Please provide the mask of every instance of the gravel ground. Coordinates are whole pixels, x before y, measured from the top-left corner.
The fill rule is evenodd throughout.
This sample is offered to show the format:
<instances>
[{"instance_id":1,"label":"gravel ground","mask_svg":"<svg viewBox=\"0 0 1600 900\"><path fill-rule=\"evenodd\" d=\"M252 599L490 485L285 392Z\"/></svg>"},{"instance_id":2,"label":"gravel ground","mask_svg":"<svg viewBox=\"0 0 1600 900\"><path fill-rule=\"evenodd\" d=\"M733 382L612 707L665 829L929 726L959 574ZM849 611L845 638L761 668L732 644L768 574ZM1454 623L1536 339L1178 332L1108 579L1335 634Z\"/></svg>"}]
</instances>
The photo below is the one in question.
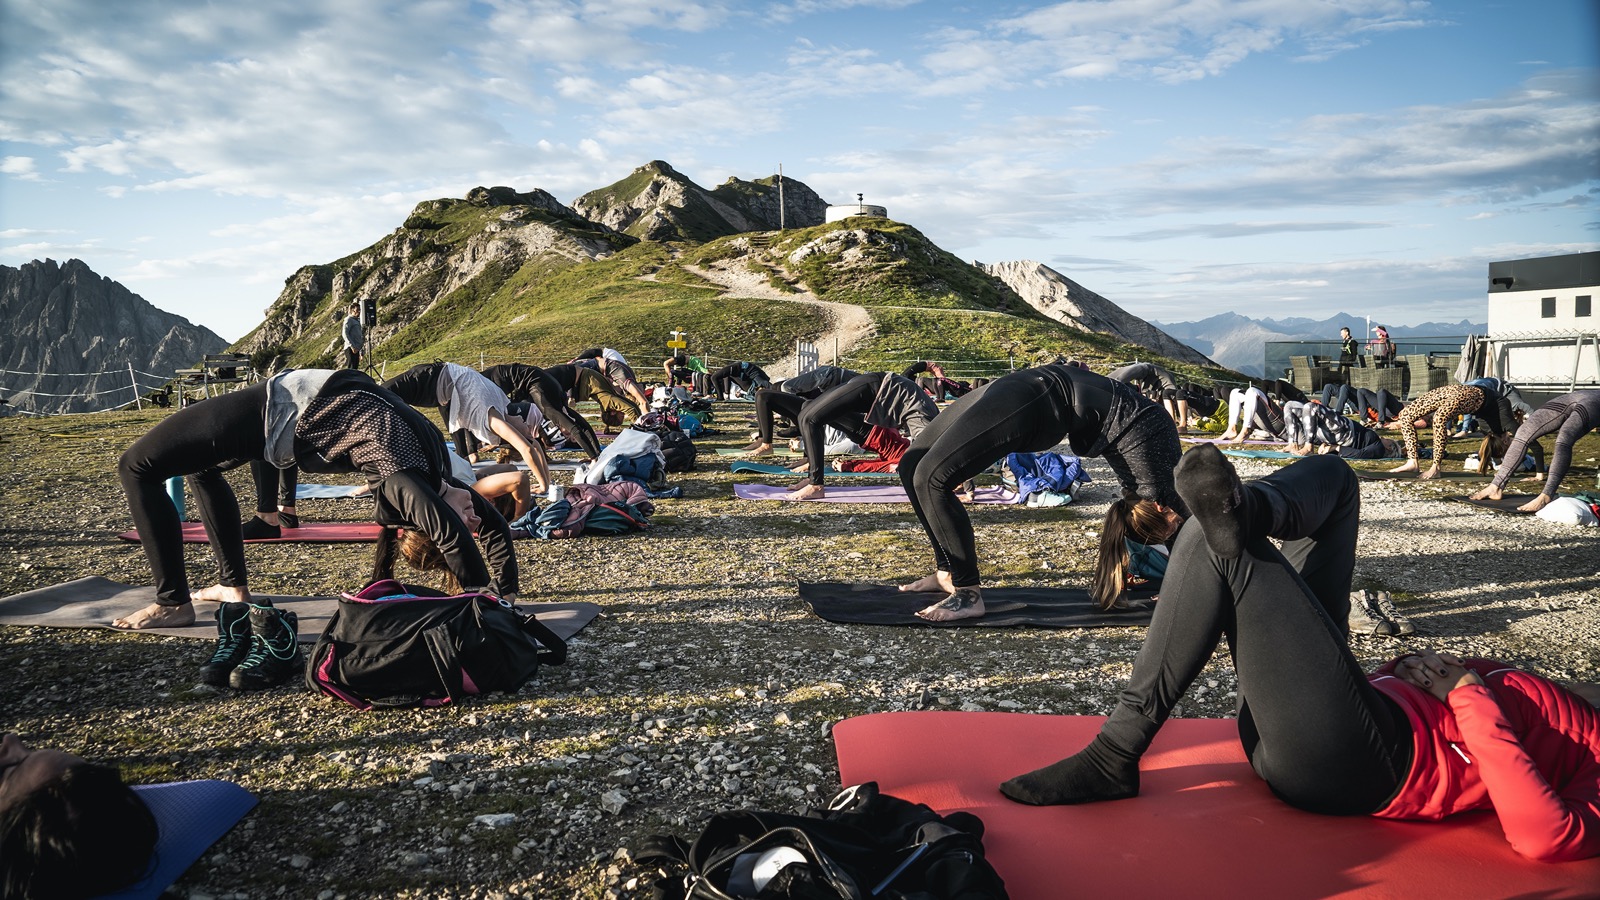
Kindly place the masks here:
<instances>
[{"instance_id":1,"label":"gravel ground","mask_svg":"<svg viewBox=\"0 0 1600 900\"><path fill-rule=\"evenodd\" d=\"M187 898L348 897L643 897L651 874L623 850L653 832L693 836L708 813L741 805L790 810L824 799L839 787L828 729L848 715L929 707L1082 714L1106 714L1142 639L1142 628L1071 631L844 627L813 618L795 599L795 580L898 580L927 567L927 550L908 508L752 503L731 500L731 476L709 448L743 443L745 406L718 418L723 435L701 440L701 469L677 478L687 497L661 503L654 528L638 536L519 544L528 599L596 601L605 613L573 641L568 665L544 669L520 691L435 710L359 713L291 685L249 696L195 686L195 668L209 652L200 642L89 630L0 628L0 729L121 766L137 781L225 777L258 793L262 805L196 864L172 891ZM1418 645L1498 657L1562 678L1600 681L1600 561L1596 533L1437 501L1467 483L1366 482L1357 583L1390 591L1419 628L1413 639L1354 638L1355 654L1371 665ZM0 420L0 595L89 575L149 583L141 551L111 536L131 524L114 475L115 458L159 413ZM992 583L1084 584L1112 478L1095 463L1095 483L1076 506L1049 510L979 509L974 514ZM364 546L252 546L252 587L263 592L322 593L359 588L369 562ZM1219 657L1200 679L1179 714L1222 717L1232 712L1232 669ZM307 518L360 520L366 509L355 500L304 503ZM1593 485L1599 437L1581 442L1569 488ZM215 580L208 550L188 554L195 584ZM1272 463L1240 461L1245 477L1269 472Z\"/></svg>"}]
</instances>

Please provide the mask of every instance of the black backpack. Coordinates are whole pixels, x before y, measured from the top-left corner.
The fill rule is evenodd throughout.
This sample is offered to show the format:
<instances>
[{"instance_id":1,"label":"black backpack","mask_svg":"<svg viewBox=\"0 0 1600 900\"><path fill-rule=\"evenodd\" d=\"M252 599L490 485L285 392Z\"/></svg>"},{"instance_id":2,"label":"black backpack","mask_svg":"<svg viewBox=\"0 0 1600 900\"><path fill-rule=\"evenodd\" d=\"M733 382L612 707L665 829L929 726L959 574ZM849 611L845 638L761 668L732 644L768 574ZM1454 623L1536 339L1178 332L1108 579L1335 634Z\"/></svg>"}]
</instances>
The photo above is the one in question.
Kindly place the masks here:
<instances>
[{"instance_id":1,"label":"black backpack","mask_svg":"<svg viewBox=\"0 0 1600 900\"><path fill-rule=\"evenodd\" d=\"M981 819L967 811L941 816L929 807L880 793L874 781L844 789L824 808L805 815L746 810L716 813L692 845L672 836L654 836L634 853L637 861L684 865L689 873L656 881L652 895L660 900L725 900L757 897L770 900L1007 900L1004 882L984 857Z\"/></svg>"},{"instance_id":2,"label":"black backpack","mask_svg":"<svg viewBox=\"0 0 1600 900\"><path fill-rule=\"evenodd\" d=\"M532 615L519 612L510 603L479 592L450 596L425 588L409 586L383 578L354 595L345 594L312 651L306 674L307 686L364 710L376 707L438 706L473 694L517 690L543 663L560 664L566 660L566 643Z\"/></svg>"},{"instance_id":3,"label":"black backpack","mask_svg":"<svg viewBox=\"0 0 1600 900\"><path fill-rule=\"evenodd\" d=\"M692 440L678 427L676 416L657 412L652 412L640 417L632 427L655 434L659 437L666 471L672 473L693 471L697 460L697 449Z\"/></svg>"}]
</instances>

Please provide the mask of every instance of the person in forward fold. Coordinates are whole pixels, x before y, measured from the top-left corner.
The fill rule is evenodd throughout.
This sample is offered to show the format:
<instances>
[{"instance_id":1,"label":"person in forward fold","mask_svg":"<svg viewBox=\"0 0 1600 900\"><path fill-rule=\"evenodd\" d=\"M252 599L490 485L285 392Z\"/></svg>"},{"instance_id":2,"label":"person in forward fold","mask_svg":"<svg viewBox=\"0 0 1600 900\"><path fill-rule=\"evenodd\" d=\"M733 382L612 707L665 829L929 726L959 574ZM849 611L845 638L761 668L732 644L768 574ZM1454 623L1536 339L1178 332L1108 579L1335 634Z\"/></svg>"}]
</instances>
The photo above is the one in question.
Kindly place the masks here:
<instances>
[{"instance_id":1,"label":"person in forward fold","mask_svg":"<svg viewBox=\"0 0 1600 900\"><path fill-rule=\"evenodd\" d=\"M1160 404L1172 417L1181 433L1187 430L1189 418L1189 406L1187 396L1181 389L1176 377L1168 370L1152 363L1134 363L1112 371L1107 378L1129 384L1149 399Z\"/></svg>"},{"instance_id":2,"label":"person in forward fold","mask_svg":"<svg viewBox=\"0 0 1600 900\"><path fill-rule=\"evenodd\" d=\"M649 409L650 401L641 387L633 370L617 352L608 348L603 348L598 356L576 358L568 364L596 371L611 381L616 392L633 402L641 411Z\"/></svg>"},{"instance_id":3,"label":"person in forward fold","mask_svg":"<svg viewBox=\"0 0 1600 900\"><path fill-rule=\"evenodd\" d=\"M1505 486L1522 461L1530 445L1535 446L1538 438L1553 433L1557 434L1543 490L1529 502L1518 507L1519 511L1536 512L1555 500L1560 485L1570 467L1574 442L1600 425L1600 389L1590 389L1559 396L1544 404L1526 418L1516 432L1490 485L1472 494L1471 499L1501 499Z\"/></svg>"},{"instance_id":4,"label":"person in forward fold","mask_svg":"<svg viewBox=\"0 0 1600 900\"><path fill-rule=\"evenodd\" d=\"M731 393L731 388L735 383L747 394L754 394L757 390L771 387L771 381L767 374L760 366L748 361L739 361L720 368L709 376L711 392L718 400L727 400Z\"/></svg>"},{"instance_id":5,"label":"person in forward fold","mask_svg":"<svg viewBox=\"0 0 1600 900\"><path fill-rule=\"evenodd\" d=\"M1472 810L1493 809L1508 843L1521 855L1540 861L1579 860L1600 855L1600 712L1592 705L1593 685L1582 696L1530 672L1490 660L1464 660L1431 650L1407 654L1366 675L1350 650L1345 625L1359 526L1360 489L1349 466L1325 456L1302 459L1260 480L1243 485L1219 450L1205 445L1185 454L1176 474L1177 489L1197 515L1179 532L1152 622L1115 708L1089 746L1070 757L1003 782L999 790L1011 800L1038 806L1133 799L1140 791L1139 760L1224 637L1237 674L1239 738L1252 767L1278 798L1301 810L1328 815L1369 815L1387 819L1437 820ZM1268 538L1284 540L1281 552Z\"/></svg>"},{"instance_id":6,"label":"person in forward fold","mask_svg":"<svg viewBox=\"0 0 1600 900\"><path fill-rule=\"evenodd\" d=\"M805 447L808 476L795 484L784 499L799 501L823 497L826 465L824 429L830 424L861 442L870 426L881 426L905 433L913 441L939 413L937 405L916 383L894 373L876 372L860 375L804 403L797 424Z\"/></svg>"},{"instance_id":7,"label":"person in forward fold","mask_svg":"<svg viewBox=\"0 0 1600 900\"><path fill-rule=\"evenodd\" d=\"M477 371L454 363L437 362L417 365L384 383L384 387L414 406L432 406L438 409L447 431L453 434L458 446L471 461L477 447L464 446L474 440L489 447L503 440L516 450L529 467L535 481L534 490L542 494L550 483L548 459L542 445L525 421L518 421L509 415L510 400L502 389Z\"/></svg>"},{"instance_id":8,"label":"person in forward fold","mask_svg":"<svg viewBox=\"0 0 1600 900\"><path fill-rule=\"evenodd\" d=\"M757 390L755 394L757 433L751 443L739 449L755 458L772 454L775 430L774 416L781 415L796 423L805 402L820 396L827 391L857 377L859 373L837 366L823 365L783 381L776 386Z\"/></svg>"},{"instance_id":9,"label":"person in forward fold","mask_svg":"<svg viewBox=\"0 0 1600 900\"><path fill-rule=\"evenodd\" d=\"M602 452L597 437L585 418L571 409L567 400L567 392L558 379L540 367L518 363L492 365L482 370L481 374L503 390L511 403L524 402L531 403L538 409L544 420L551 422L570 440L579 446L591 462Z\"/></svg>"},{"instance_id":10,"label":"person in forward fold","mask_svg":"<svg viewBox=\"0 0 1600 900\"><path fill-rule=\"evenodd\" d=\"M309 472L356 472L366 475L374 500L374 517L385 529L374 568L382 570L386 551L393 550L393 529L401 527L430 536L461 583L513 598L517 592L516 563L504 521L479 496L451 481L443 439L417 410L358 370L309 370L284 371L263 382L177 411L139 438L119 459L119 475L140 540L156 582L156 603L113 622L114 627L136 629L185 626L195 622L194 600L217 601L218 643L199 673L204 683L254 690L281 683L303 668L294 612L276 609L270 599L250 593L237 501L224 472L250 461L263 461L277 467L296 465ZM181 523L164 487L168 477L187 475L219 567L219 584L191 593L184 564ZM493 581L471 535L480 529L498 569Z\"/></svg>"},{"instance_id":11,"label":"person in forward fold","mask_svg":"<svg viewBox=\"0 0 1600 900\"><path fill-rule=\"evenodd\" d=\"M1422 479L1431 479L1438 476L1447 453L1447 438L1451 421L1458 415L1477 412L1478 427L1494 438L1509 432L1510 404L1487 389L1460 385L1447 385L1416 396L1399 412L1398 421L1407 459L1404 464L1388 471L1399 473L1420 471L1416 422L1431 418L1433 431L1433 453L1431 467L1418 475Z\"/></svg>"},{"instance_id":12,"label":"person in forward fold","mask_svg":"<svg viewBox=\"0 0 1600 900\"><path fill-rule=\"evenodd\" d=\"M899 463L899 474L934 553L935 572L901 587L902 592L943 592L946 596L917 613L932 622L979 617L985 614L974 531L968 514L955 492L995 462L1014 452L1043 452L1066 440L1079 457L1103 456L1117 475L1124 496L1111 504L1103 527L1092 595L1102 608L1113 608L1125 589L1129 554L1124 539L1133 536L1148 546L1168 540L1188 512L1172 485L1172 472L1183 452L1172 418L1128 385L1079 367L1050 364L1008 374L958 399L914 439Z\"/></svg>"},{"instance_id":13,"label":"person in forward fold","mask_svg":"<svg viewBox=\"0 0 1600 900\"><path fill-rule=\"evenodd\" d=\"M573 402L594 401L600 406L602 426L606 433L611 433L610 429L620 427L631 418L637 418L646 409L633 400L617 392L613 384L595 369L569 364L561 364L545 367L544 371Z\"/></svg>"}]
</instances>

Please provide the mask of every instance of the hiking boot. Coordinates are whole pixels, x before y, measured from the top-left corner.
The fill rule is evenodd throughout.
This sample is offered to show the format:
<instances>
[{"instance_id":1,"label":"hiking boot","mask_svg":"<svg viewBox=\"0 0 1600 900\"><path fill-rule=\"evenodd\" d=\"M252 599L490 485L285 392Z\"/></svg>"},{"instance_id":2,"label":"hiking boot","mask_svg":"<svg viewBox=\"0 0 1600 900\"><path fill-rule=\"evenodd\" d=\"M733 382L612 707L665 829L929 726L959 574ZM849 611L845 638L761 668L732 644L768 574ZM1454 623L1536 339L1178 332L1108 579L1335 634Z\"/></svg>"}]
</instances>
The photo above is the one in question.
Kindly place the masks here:
<instances>
[{"instance_id":1,"label":"hiking boot","mask_svg":"<svg viewBox=\"0 0 1600 900\"><path fill-rule=\"evenodd\" d=\"M215 613L218 629L218 636L213 653L208 661L200 667L200 683L221 687L228 686L230 673L247 657L251 644L251 633L249 615L249 604L240 602L224 602L219 604Z\"/></svg>"},{"instance_id":2,"label":"hiking boot","mask_svg":"<svg viewBox=\"0 0 1600 900\"><path fill-rule=\"evenodd\" d=\"M1412 622L1399 612L1388 591L1379 591L1376 596L1376 603L1379 610L1385 618L1393 622L1398 629L1398 633L1402 635L1414 634L1416 630Z\"/></svg>"},{"instance_id":3,"label":"hiking boot","mask_svg":"<svg viewBox=\"0 0 1600 900\"><path fill-rule=\"evenodd\" d=\"M1373 592L1369 590L1352 591L1350 598L1350 609L1347 621L1350 634L1395 636L1401 632L1399 626L1384 615Z\"/></svg>"},{"instance_id":4,"label":"hiking boot","mask_svg":"<svg viewBox=\"0 0 1600 900\"><path fill-rule=\"evenodd\" d=\"M229 675L229 685L240 690L262 689L280 684L294 676L303 673L304 659L297 640L297 614L276 608L251 605L249 609L251 636L249 654Z\"/></svg>"}]
</instances>

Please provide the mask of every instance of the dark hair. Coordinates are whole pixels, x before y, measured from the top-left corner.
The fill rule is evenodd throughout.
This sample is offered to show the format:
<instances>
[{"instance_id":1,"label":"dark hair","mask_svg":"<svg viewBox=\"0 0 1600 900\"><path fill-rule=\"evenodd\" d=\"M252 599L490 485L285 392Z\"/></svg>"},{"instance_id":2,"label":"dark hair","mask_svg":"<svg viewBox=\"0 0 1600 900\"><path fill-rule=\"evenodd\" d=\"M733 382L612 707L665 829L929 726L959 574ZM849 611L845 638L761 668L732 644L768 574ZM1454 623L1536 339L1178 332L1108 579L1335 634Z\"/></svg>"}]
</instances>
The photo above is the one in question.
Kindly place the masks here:
<instances>
[{"instance_id":1,"label":"dark hair","mask_svg":"<svg viewBox=\"0 0 1600 900\"><path fill-rule=\"evenodd\" d=\"M83 762L73 766L0 813L0 857L5 863L0 873L0 896L9 900L72 900L97 896L129 885L144 877L150 867L158 834L156 819L135 792L123 782L117 768Z\"/></svg>"},{"instance_id":2,"label":"dark hair","mask_svg":"<svg viewBox=\"0 0 1600 900\"><path fill-rule=\"evenodd\" d=\"M1167 522L1166 514L1153 501L1125 497L1111 502L1101 533L1096 565L1091 584L1091 597L1102 610L1113 608L1126 589L1129 554L1124 540L1130 538L1140 543L1153 544L1161 542Z\"/></svg>"},{"instance_id":3,"label":"dark hair","mask_svg":"<svg viewBox=\"0 0 1600 900\"><path fill-rule=\"evenodd\" d=\"M461 594L462 587L455 573L450 569L447 561L431 537L418 530L406 529L399 537L399 552L413 567L422 572L443 572L445 589L449 594Z\"/></svg>"}]
</instances>

